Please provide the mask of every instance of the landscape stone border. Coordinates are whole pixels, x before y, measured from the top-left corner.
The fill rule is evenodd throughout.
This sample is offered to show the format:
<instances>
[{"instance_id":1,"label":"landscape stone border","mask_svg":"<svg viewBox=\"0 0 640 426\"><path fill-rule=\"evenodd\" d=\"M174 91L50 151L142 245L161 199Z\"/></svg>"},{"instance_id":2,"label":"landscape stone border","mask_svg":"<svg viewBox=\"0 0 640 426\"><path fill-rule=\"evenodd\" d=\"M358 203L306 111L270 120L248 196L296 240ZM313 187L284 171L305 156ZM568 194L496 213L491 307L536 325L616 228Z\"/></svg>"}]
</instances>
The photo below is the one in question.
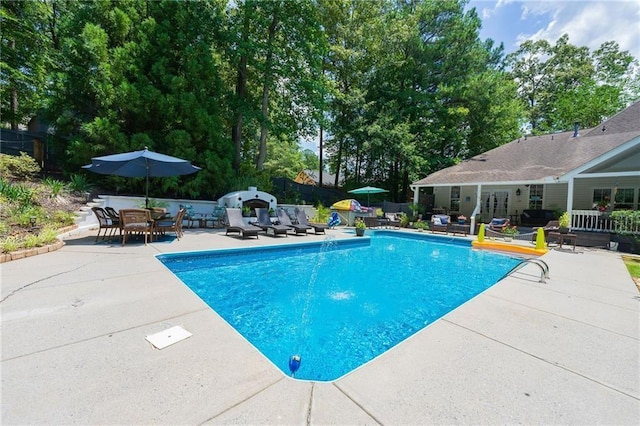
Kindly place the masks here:
<instances>
[{"instance_id":1,"label":"landscape stone border","mask_svg":"<svg viewBox=\"0 0 640 426\"><path fill-rule=\"evenodd\" d=\"M6 253L0 253L0 263L3 263L15 260L29 257L55 251L63 247L65 243L61 240L59 236L57 241L51 244L45 246L26 249L22 249L17 251ZM59 235L66 233L75 229L79 226L73 225L63 228L59 229Z\"/></svg>"}]
</instances>

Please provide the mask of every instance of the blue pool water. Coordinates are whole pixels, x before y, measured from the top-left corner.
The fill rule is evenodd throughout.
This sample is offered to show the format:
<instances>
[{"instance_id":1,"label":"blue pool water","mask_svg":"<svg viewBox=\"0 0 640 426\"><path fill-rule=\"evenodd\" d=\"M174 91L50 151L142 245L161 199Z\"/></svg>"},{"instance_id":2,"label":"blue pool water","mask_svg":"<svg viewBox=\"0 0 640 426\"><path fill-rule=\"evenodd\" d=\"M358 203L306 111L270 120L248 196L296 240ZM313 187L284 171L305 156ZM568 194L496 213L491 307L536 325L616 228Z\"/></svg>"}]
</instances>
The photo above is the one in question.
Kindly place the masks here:
<instances>
[{"instance_id":1,"label":"blue pool water","mask_svg":"<svg viewBox=\"0 0 640 426\"><path fill-rule=\"evenodd\" d=\"M472 250L468 241L461 240L444 243L422 235L378 231L370 238L354 238L343 241L329 240L319 243L159 255L159 259L192 290L285 373L289 375L289 358L296 353L301 356L301 362L295 378L319 381L333 381L381 354L494 284L520 260L515 258L485 251Z\"/></svg>"}]
</instances>

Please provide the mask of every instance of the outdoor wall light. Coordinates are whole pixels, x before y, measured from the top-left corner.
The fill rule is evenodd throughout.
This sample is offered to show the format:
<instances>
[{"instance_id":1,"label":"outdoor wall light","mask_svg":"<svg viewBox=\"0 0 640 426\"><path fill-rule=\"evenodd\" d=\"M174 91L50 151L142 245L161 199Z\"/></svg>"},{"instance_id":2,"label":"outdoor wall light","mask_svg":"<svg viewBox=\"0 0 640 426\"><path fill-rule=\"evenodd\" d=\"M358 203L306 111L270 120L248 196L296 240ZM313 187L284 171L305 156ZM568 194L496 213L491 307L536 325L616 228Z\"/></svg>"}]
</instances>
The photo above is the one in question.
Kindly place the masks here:
<instances>
[{"instance_id":1,"label":"outdoor wall light","mask_svg":"<svg viewBox=\"0 0 640 426\"><path fill-rule=\"evenodd\" d=\"M521 195L521 191L520 188L517 188L516 192L516 196L520 197L519 196Z\"/></svg>"}]
</instances>

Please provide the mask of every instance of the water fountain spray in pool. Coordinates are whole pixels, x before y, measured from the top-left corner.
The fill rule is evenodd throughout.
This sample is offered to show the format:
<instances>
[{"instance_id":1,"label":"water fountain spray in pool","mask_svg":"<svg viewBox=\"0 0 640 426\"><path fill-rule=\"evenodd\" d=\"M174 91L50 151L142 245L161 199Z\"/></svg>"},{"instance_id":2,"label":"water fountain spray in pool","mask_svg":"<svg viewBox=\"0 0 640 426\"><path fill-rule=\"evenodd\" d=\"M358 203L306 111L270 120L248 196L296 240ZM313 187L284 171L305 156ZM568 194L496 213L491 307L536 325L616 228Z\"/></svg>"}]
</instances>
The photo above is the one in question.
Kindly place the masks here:
<instances>
[{"instance_id":1,"label":"water fountain spray in pool","mask_svg":"<svg viewBox=\"0 0 640 426\"><path fill-rule=\"evenodd\" d=\"M305 337L305 330L309 321L309 316L310 302L314 292L314 286L317 279L319 269L320 269L326 258L325 253L332 248L338 247L334 236L327 236L323 241L318 255L318 259L313 268L306 291L304 295L304 303L299 324L298 335L300 341L298 345L300 347ZM289 362L289 368L291 372L291 376L294 377L296 371L299 369L301 361L301 355L295 354L290 357Z\"/></svg>"}]
</instances>

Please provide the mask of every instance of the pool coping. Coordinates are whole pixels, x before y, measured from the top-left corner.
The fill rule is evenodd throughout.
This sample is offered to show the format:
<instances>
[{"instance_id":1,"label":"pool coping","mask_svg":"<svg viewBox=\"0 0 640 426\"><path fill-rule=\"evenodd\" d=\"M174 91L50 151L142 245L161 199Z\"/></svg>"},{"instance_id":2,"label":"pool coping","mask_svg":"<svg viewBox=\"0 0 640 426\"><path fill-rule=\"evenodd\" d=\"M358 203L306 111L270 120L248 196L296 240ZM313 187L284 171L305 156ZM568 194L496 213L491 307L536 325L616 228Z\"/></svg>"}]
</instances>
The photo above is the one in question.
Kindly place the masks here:
<instances>
[{"instance_id":1,"label":"pool coping","mask_svg":"<svg viewBox=\"0 0 640 426\"><path fill-rule=\"evenodd\" d=\"M95 232L80 230L65 237L65 246L55 252L2 264L2 424L46 423L216 424L297 424L552 423L575 424L595 423L636 424L640 411L638 305L638 291L617 253L601 250L552 250L543 257L551 267L551 277L547 284L538 283L538 272L533 266L523 268L382 355L334 382L314 383L287 378L178 281L154 256L177 250L199 250L217 247L245 247L322 240L323 236L295 236L244 241L215 231L192 229L179 241L145 245L93 244ZM186 328L194 336L162 350L153 349L143 337L176 325ZM337 229L328 232L337 238L356 238Z\"/></svg>"}]
</instances>

